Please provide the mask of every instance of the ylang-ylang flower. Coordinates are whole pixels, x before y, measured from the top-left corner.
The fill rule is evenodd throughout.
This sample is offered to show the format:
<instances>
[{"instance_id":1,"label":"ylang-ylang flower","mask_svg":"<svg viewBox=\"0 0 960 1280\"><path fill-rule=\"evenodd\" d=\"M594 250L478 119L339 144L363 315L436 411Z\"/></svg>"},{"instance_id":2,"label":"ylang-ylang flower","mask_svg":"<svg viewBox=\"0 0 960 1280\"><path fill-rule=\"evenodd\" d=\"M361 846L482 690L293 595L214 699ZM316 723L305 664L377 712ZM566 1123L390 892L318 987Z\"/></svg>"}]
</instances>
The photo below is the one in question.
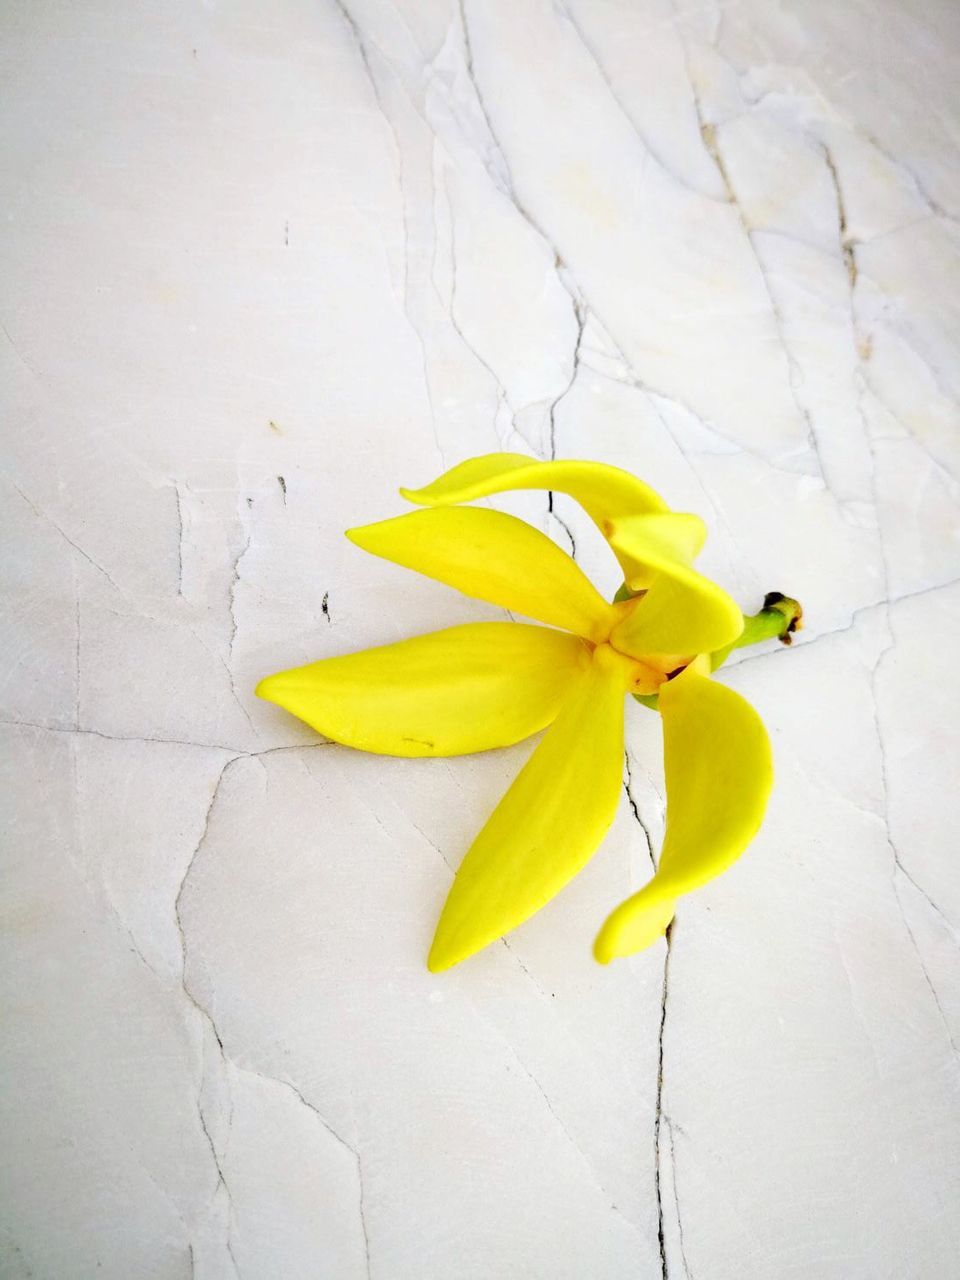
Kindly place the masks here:
<instances>
[{"instance_id":1,"label":"ylang-ylang flower","mask_svg":"<svg viewBox=\"0 0 960 1280\"><path fill-rule=\"evenodd\" d=\"M547 730L463 858L438 922L427 965L432 971L446 970L511 931L546 904L590 860L612 822L620 797L624 758L624 696L633 693L662 716L667 800L666 833L655 876L611 913L595 938L594 953L602 963L643 949L665 932L680 898L721 873L740 855L760 827L772 781L771 749L762 721L743 697L711 677L711 670L736 644L776 633L788 639L800 608L778 596L759 616L747 620L730 596L691 567L706 535L698 516L670 511L660 497L632 475L604 464L574 461L535 462L521 455L498 453L466 461L421 490L400 492L421 509L346 533L358 547L546 626L514 622L472 623L288 670L262 680L256 692L290 711L330 739L360 750L405 757L448 756L499 748ZM570 555L533 526L500 511L461 504L516 488L563 492L579 502L603 533L623 569L624 585L613 604L603 599Z\"/></svg>"}]
</instances>

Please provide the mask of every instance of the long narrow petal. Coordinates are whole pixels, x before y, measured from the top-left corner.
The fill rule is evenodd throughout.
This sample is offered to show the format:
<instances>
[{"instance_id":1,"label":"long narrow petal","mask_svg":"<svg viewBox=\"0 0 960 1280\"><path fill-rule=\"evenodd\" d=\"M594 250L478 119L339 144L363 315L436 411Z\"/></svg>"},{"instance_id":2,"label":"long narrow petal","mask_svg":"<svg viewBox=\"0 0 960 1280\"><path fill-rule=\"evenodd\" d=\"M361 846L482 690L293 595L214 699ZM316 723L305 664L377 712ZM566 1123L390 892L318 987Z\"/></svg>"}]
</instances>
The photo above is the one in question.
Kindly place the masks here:
<instances>
[{"instance_id":1,"label":"long narrow petal","mask_svg":"<svg viewBox=\"0 0 960 1280\"><path fill-rule=\"evenodd\" d=\"M589 861L613 819L620 794L623 762L623 675L614 654L602 646L557 718L468 851L454 881L440 919L427 964L434 973L454 965L516 927L549 901Z\"/></svg>"},{"instance_id":2,"label":"long narrow petal","mask_svg":"<svg viewBox=\"0 0 960 1280\"><path fill-rule=\"evenodd\" d=\"M464 593L595 640L605 638L619 613L601 597L572 558L541 532L521 520L501 512L471 507L444 507L414 512L347 532L347 536L361 548L457 588Z\"/></svg>"},{"instance_id":3,"label":"long narrow petal","mask_svg":"<svg viewBox=\"0 0 960 1280\"><path fill-rule=\"evenodd\" d=\"M677 898L723 873L742 853L760 828L773 780L772 758L768 735L757 713L739 694L691 667L661 687L658 704L663 718L667 801L667 829L657 874L643 890L619 906L605 922L595 943L595 954L602 963L638 951L659 937L670 922Z\"/></svg>"},{"instance_id":4,"label":"long narrow petal","mask_svg":"<svg viewBox=\"0 0 960 1280\"><path fill-rule=\"evenodd\" d=\"M567 494L579 503L603 532L606 522L618 517L668 511L667 505L651 488L626 471L601 463L574 460L536 461L520 454L494 453L468 460L456 466L428 485L416 490L401 488L401 495L413 503L432 506L468 502L497 493L521 489L550 490ZM627 553L616 552L628 579L640 569Z\"/></svg>"},{"instance_id":5,"label":"long narrow petal","mask_svg":"<svg viewBox=\"0 0 960 1280\"><path fill-rule=\"evenodd\" d=\"M690 563L700 546L702 523L694 516L673 514L624 519L610 523L608 533L612 547L628 554L644 568L631 585L649 588L612 634L611 642L622 651L640 656L646 654L692 654L715 650L735 640L743 629L743 614L735 602L725 591L692 568Z\"/></svg>"},{"instance_id":6,"label":"long narrow petal","mask_svg":"<svg viewBox=\"0 0 960 1280\"><path fill-rule=\"evenodd\" d=\"M280 705L332 740L369 752L410 757L459 755L509 745L536 733L554 720L572 683L590 666L589 647L576 637L542 627L496 622L463 625L349 655L331 658L269 676L256 687L258 695Z\"/></svg>"}]
</instances>

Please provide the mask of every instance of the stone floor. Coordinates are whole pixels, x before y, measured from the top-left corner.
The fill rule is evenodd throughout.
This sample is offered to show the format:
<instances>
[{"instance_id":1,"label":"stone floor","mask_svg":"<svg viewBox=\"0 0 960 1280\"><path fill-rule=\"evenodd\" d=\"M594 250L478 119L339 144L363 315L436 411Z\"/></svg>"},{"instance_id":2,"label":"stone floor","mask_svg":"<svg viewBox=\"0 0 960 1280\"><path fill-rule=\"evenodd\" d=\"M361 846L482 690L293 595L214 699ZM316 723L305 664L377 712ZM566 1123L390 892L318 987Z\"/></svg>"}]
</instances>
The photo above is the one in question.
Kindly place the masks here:
<instances>
[{"instance_id":1,"label":"stone floor","mask_svg":"<svg viewBox=\"0 0 960 1280\"><path fill-rule=\"evenodd\" d=\"M664 0L306 0L53 5L6 7L2 139L3 726L5 777L0 1275L6 1280L656 1280L947 1280L960 1253L960 871L957 867L960 579L960 10L947 0L697 4ZM504 615L356 550L343 529L404 510L396 486L422 484L461 458L502 448L538 456L598 458L632 470L712 530L701 564L751 612L770 588L800 597L808 625L791 650L770 644L724 672L770 726L779 776L763 833L731 873L682 903L668 944L602 969L589 956L594 931L612 905L646 879L663 834L659 718L633 707L621 810L596 860L557 900L503 944L436 978L423 961L453 867L530 747L447 761L390 761L327 744L252 692L267 671L458 622ZM504 504L547 530L611 595L619 580L600 540L573 503L540 493Z\"/></svg>"}]
</instances>

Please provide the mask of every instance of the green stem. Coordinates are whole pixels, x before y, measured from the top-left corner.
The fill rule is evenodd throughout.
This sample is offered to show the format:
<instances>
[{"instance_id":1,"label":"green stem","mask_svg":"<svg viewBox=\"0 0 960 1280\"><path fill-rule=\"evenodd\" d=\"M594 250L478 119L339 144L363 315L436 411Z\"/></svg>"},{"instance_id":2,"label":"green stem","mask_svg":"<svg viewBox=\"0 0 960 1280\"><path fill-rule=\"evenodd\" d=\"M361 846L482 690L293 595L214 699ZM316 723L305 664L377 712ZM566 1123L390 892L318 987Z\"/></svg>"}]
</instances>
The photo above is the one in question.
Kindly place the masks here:
<instances>
[{"instance_id":1,"label":"green stem","mask_svg":"<svg viewBox=\"0 0 960 1280\"><path fill-rule=\"evenodd\" d=\"M792 644L793 633L802 626L802 609L799 602L778 592L771 592L766 595L763 608L758 614L744 617L744 630L734 643L711 654L711 669L715 671L724 663L732 651L770 639L776 638L786 645Z\"/></svg>"}]
</instances>

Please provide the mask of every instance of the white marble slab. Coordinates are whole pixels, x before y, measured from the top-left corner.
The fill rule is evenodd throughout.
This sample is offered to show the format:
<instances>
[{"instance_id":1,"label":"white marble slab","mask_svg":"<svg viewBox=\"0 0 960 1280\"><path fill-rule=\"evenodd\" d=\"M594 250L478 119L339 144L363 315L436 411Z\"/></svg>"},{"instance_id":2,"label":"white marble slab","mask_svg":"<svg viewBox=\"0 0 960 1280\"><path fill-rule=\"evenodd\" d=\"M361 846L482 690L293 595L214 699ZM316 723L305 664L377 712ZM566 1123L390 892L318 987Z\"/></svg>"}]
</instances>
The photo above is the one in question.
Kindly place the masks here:
<instances>
[{"instance_id":1,"label":"white marble slab","mask_svg":"<svg viewBox=\"0 0 960 1280\"><path fill-rule=\"evenodd\" d=\"M956 632L960 626L960 112L960 12L950 1L710 5L662 0L363 0L155 4L8 5L4 45L2 299L4 876L0 1275L14 1279L647 1280L940 1280L955 1273L960 1240L960 1031ZM750 654L725 677L760 708L774 739L779 779L763 834L732 873L681 906L670 944L603 971L589 959L593 932L612 904L646 877L663 828L658 720L639 706L629 716L630 792L596 861L560 898L508 941L449 974L432 978L423 959L453 865L530 748L452 761L383 761L325 744L251 692L266 671L496 612L372 559L343 540L344 527L400 511L397 484L420 484L462 457L503 447L543 456L599 458L630 468L712 528L702 564L752 610L772 587L800 596L808 614L800 644ZM557 538L609 592L618 585L604 550L573 504L536 495L509 503Z\"/></svg>"}]
</instances>

